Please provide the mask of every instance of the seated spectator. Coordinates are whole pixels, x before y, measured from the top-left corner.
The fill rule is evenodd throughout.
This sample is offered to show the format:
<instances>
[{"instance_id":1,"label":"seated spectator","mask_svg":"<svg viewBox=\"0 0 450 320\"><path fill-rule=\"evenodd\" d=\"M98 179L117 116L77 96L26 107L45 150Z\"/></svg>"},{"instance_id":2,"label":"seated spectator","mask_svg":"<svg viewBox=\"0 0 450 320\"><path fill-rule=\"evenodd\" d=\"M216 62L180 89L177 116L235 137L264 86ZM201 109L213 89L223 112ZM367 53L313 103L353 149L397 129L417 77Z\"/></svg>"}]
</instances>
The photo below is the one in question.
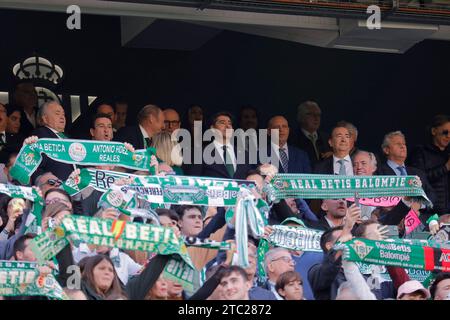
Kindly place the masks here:
<instances>
[{"instance_id":1,"label":"seated spectator","mask_svg":"<svg viewBox=\"0 0 450 320\"><path fill-rule=\"evenodd\" d=\"M398 300L428 300L431 296L429 290L427 290L419 281L413 280L411 280L404 283L398 288L397 299Z\"/></svg>"},{"instance_id":2,"label":"seated spectator","mask_svg":"<svg viewBox=\"0 0 450 320\"><path fill-rule=\"evenodd\" d=\"M431 297L434 300L450 300L450 273L448 273L442 272L438 274L430 287L430 291Z\"/></svg>"},{"instance_id":3,"label":"seated spectator","mask_svg":"<svg viewBox=\"0 0 450 320\"><path fill-rule=\"evenodd\" d=\"M276 283L275 287L279 295L285 299L283 300L304 300L303 293L303 289L302 285L303 283L299 273L294 271L289 271L280 275Z\"/></svg>"},{"instance_id":4,"label":"seated spectator","mask_svg":"<svg viewBox=\"0 0 450 320\"><path fill-rule=\"evenodd\" d=\"M167 300L168 298L168 285L167 280L163 277L162 273L157 280L151 288L145 300Z\"/></svg>"},{"instance_id":5,"label":"seated spectator","mask_svg":"<svg viewBox=\"0 0 450 320\"><path fill-rule=\"evenodd\" d=\"M265 271L268 278L265 288L273 292L275 296L278 300L284 300L278 293L275 287L278 280L281 274L288 271L294 271L295 262L287 249L282 248L278 248L280 247L271 249L266 253L264 263L265 267Z\"/></svg>"},{"instance_id":6,"label":"seated spectator","mask_svg":"<svg viewBox=\"0 0 450 320\"><path fill-rule=\"evenodd\" d=\"M251 287L251 284L244 269L238 266L231 266L220 271L219 275L218 275L220 283L222 294L224 300L249 300L249 291Z\"/></svg>"},{"instance_id":7,"label":"seated spectator","mask_svg":"<svg viewBox=\"0 0 450 320\"><path fill-rule=\"evenodd\" d=\"M180 117L177 111L173 109L170 108L168 109L163 110L165 118L164 123L165 126L163 131L168 133L171 135L175 130L180 129L181 125Z\"/></svg>"},{"instance_id":8,"label":"seated spectator","mask_svg":"<svg viewBox=\"0 0 450 320\"><path fill-rule=\"evenodd\" d=\"M180 151L181 149L176 141L172 141L171 136L168 132L162 132L153 136L152 142L151 146L156 149L156 155L159 161L170 166L176 175L183 175L183 171L181 167L182 161L183 159Z\"/></svg>"}]
</instances>

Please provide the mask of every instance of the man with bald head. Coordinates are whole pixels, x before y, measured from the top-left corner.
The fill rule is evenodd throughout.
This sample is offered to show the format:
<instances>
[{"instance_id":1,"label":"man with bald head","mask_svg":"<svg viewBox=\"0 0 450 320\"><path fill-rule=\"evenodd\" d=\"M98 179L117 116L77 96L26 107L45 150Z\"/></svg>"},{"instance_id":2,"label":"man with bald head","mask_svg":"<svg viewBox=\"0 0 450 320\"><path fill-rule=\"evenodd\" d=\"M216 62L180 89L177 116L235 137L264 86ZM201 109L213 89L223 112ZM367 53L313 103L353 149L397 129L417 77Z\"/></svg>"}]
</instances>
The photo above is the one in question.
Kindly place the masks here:
<instances>
[{"instance_id":1,"label":"man with bald head","mask_svg":"<svg viewBox=\"0 0 450 320\"><path fill-rule=\"evenodd\" d=\"M152 143L152 137L164 129L164 119L165 121L164 113L158 106L150 104L143 107L137 115L138 125L136 126L129 126L121 128L114 137L114 141L131 143L137 150L150 147Z\"/></svg>"},{"instance_id":2,"label":"man with bald head","mask_svg":"<svg viewBox=\"0 0 450 320\"><path fill-rule=\"evenodd\" d=\"M165 119L164 122L164 130L162 130L171 134L176 130L179 129L181 124L180 117L177 111L173 109L169 108L170 109L166 109L163 111Z\"/></svg>"},{"instance_id":3,"label":"man with bald head","mask_svg":"<svg viewBox=\"0 0 450 320\"><path fill-rule=\"evenodd\" d=\"M297 113L297 120L300 130L296 136L296 140L294 143L297 147L307 152L312 166L316 163L329 157L333 154L332 153L328 143L328 135L320 130L321 118L321 110L318 104L313 101L305 101L298 106Z\"/></svg>"},{"instance_id":4,"label":"man with bald head","mask_svg":"<svg viewBox=\"0 0 450 320\"><path fill-rule=\"evenodd\" d=\"M280 173L311 173L311 167L310 162L306 152L295 147L287 143L290 131L289 123L285 117L278 115L273 117L269 120L267 128L268 130L268 134L271 138L274 134L275 141L270 143L270 159L272 164L278 168ZM276 130L278 130L278 140L276 136Z\"/></svg>"}]
</instances>

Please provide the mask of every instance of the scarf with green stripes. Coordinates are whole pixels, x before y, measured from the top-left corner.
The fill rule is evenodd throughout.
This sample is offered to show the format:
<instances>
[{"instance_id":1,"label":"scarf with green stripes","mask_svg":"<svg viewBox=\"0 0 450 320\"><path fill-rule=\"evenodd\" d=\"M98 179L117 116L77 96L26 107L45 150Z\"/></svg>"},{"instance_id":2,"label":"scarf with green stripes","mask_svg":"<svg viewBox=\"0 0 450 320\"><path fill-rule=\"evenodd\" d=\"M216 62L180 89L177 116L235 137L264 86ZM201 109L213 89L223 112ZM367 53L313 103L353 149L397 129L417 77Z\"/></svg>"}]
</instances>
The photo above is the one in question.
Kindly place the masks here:
<instances>
[{"instance_id":1,"label":"scarf with green stripes","mask_svg":"<svg viewBox=\"0 0 450 320\"><path fill-rule=\"evenodd\" d=\"M0 184L0 193L6 194L13 198L19 198L29 200L33 202L33 206L26 222L26 233L41 233L42 214L43 204L43 200L36 190L30 187L26 187L9 184Z\"/></svg>"},{"instance_id":2,"label":"scarf with green stripes","mask_svg":"<svg viewBox=\"0 0 450 320\"><path fill-rule=\"evenodd\" d=\"M127 150L123 143L84 140L62 139L56 139L44 138L32 144L27 144L22 147L10 172L11 176L23 184L28 184L31 176L41 163L43 154L56 161L70 164L91 165L112 165L135 170L154 170L150 165L150 157L156 153L155 148L150 148L143 150L137 150L133 153Z\"/></svg>"},{"instance_id":3,"label":"scarf with green stripes","mask_svg":"<svg viewBox=\"0 0 450 320\"><path fill-rule=\"evenodd\" d=\"M45 296L54 299L63 300L67 300L68 298L52 273L44 276L40 274L37 268L38 264L34 262L4 261L0 261L0 296Z\"/></svg>"},{"instance_id":4,"label":"scarf with green stripes","mask_svg":"<svg viewBox=\"0 0 450 320\"><path fill-rule=\"evenodd\" d=\"M355 193L362 198L373 198L387 196L400 196L417 197L425 203L431 204L422 188L420 178L413 176L347 176L304 174L277 174L272 180L270 184L266 184L264 189L267 193L268 197L270 201L278 201L282 199L289 198L318 199L337 199L354 197Z\"/></svg>"},{"instance_id":5,"label":"scarf with green stripes","mask_svg":"<svg viewBox=\"0 0 450 320\"><path fill-rule=\"evenodd\" d=\"M356 238L344 243L335 244L335 249L344 249L343 259L371 264L391 266L395 266L414 269L421 269L429 271L439 271L450 272L450 249L442 248L438 244L426 240L394 239L390 239L387 241L377 241L359 238Z\"/></svg>"}]
</instances>

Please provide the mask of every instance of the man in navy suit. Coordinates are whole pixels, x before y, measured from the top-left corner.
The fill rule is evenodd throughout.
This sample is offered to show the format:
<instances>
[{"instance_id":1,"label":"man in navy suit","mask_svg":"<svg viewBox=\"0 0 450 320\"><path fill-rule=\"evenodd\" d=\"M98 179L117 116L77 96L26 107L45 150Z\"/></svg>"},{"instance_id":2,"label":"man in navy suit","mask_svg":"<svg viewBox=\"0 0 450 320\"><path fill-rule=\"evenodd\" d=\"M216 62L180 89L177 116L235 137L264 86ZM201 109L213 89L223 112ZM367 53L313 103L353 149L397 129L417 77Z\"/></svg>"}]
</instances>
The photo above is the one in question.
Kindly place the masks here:
<instances>
[{"instance_id":1,"label":"man in navy suit","mask_svg":"<svg viewBox=\"0 0 450 320\"><path fill-rule=\"evenodd\" d=\"M123 142L127 142L133 145L136 150L141 149L145 149L151 146L151 141L152 137L164 129L164 122L165 118L164 113L158 106L149 104L143 107L137 116L138 124L137 126L129 126L121 128L114 137L114 141Z\"/></svg>"},{"instance_id":2,"label":"man in navy suit","mask_svg":"<svg viewBox=\"0 0 450 320\"><path fill-rule=\"evenodd\" d=\"M231 140L234 131L233 127L232 116L229 112L219 112L212 117L211 128L214 132L214 141L207 145L204 150L201 164L196 164L190 165L187 171L188 175L236 179L245 179L249 171L256 168L256 164L249 164L249 155L244 146L239 144L232 145Z\"/></svg>"},{"instance_id":3,"label":"man in navy suit","mask_svg":"<svg viewBox=\"0 0 450 320\"><path fill-rule=\"evenodd\" d=\"M330 157L318 163L314 167L314 173L319 174L332 174L352 176L353 174L353 169L352 162L350 157L351 145L351 135L348 129L345 127L337 125L337 126L333 128L329 141L329 145L332 147L333 153L332 157Z\"/></svg>"},{"instance_id":4,"label":"man in navy suit","mask_svg":"<svg viewBox=\"0 0 450 320\"><path fill-rule=\"evenodd\" d=\"M273 116L268 123L268 134L272 137L272 130L279 129L278 141L271 141L270 146L271 164L278 168L279 173L311 173L311 168L309 158L307 153L287 143L289 136L290 130L288 121L282 116Z\"/></svg>"},{"instance_id":5,"label":"man in navy suit","mask_svg":"<svg viewBox=\"0 0 450 320\"><path fill-rule=\"evenodd\" d=\"M40 138L46 138L63 139L67 138L64 134L66 123L65 113L63 108L57 101L51 101L43 104L39 110L39 114L42 120L43 126L36 129L31 134ZM64 163L53 160L42 154L42 162L32 176L31 181L34 183L35 178L47 172L51 172L58 178L63 181L67 179L71 172L75 169L74 165Z\"/></svg>"},{"instance_id":6,"label":"man in navy suit","mask_svg":"<svg viewBox=\"0 0 450 320\"><path fill-rule=\"evenodd\" d=\"M436 198L434 191L427 178L424 172L419 169L404 165L407 157L407 149L405 137L402 132L398 131L387 133L385 136L381 147L387 159L387 161L379 166L377 170L377 175L395 175L399 176L414 175L418 176L421 180L423 189L431 202L433 202Z\"/></svg>"}]
</instances>

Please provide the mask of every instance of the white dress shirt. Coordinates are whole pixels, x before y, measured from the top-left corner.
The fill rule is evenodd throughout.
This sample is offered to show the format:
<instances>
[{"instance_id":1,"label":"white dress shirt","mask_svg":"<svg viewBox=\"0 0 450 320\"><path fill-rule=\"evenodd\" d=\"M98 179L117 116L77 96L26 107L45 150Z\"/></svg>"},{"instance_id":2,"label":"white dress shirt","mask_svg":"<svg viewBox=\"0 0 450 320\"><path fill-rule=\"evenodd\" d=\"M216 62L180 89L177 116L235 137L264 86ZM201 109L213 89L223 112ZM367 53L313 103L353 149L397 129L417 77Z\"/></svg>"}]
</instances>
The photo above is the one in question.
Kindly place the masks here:
<instances>
[{"instance_id":1,"label":"white dress shirt","mask_svg":"<svg viewBox=\"0 0 450 320\"><path fill-rule=\"evenodd\" d=\"M354 176L352 162L350 157L348 154L347 156L343 158L345 167L346 168L346 172L348 176ZM341 164L337 161L342 160L333 155L333 170L334 174L338 175L339 173Z\"/></svg>"},{"instance_id":2,"label":"white dress shirt","mask_svg":"<svg viewBox=\"0 0 450 320\"><path fill-rule=\"evenodd\" d=\"M143 136L145 142L145 138L149 138L149 136L145 129L140 125L139 126L139 127Z\"/></svg>"}]
</instances>

